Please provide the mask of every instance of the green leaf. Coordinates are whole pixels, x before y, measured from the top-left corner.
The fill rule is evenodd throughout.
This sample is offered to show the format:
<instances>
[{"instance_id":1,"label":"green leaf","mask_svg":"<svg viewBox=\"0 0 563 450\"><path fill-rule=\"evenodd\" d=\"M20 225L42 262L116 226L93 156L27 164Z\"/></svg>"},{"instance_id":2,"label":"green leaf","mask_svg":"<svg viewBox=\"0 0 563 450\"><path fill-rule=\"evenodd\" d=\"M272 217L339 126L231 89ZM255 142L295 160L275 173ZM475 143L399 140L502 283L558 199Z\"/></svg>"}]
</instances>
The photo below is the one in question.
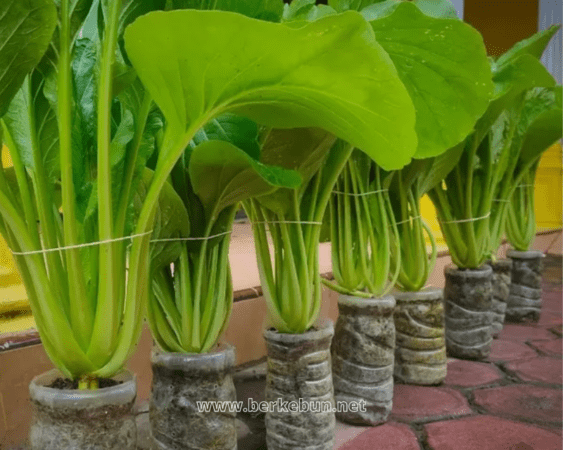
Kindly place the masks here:
<instances>
[{"instance_id":1,"label":"green leaf","mask_svg":"<svg viewBox=\"0 0 563 450\"><path fill-rule=\"evenodd\" d=\"M550 87L555 85L555 81L553 77L547 70L540 61L533 56L528 54L523 54L499 67L495 62L492 66L493 80L495 88L494 98L490 103L486 111L475 126L478 141L480 141L497 120L503 111L515 108L522 100L522 96L525 91L538 87Z\"/></svg>"},{"instance_id":2,"label":"green leaf","mask_svg":"<svg viewBox=\"0 0 563 450\"><path fill-rule=\"evenodd\" d=\"M456 19L437 19L426 16L413 3L399 3L391 15L370 22L374 30L378 41L388 53L396 66L400 77L410 94L416 110L416 129L418 136L418 147L415 157L423 158L437 155L459 143L470 133L476 121L488 107L492 86L490 68L482 38L478 32L468 25Z\"/></svg>"},{"instance_id":3,"label":"green leaf","mask_svg":"<svg viewBox=\"0 0 563 450\"><path fill-rule=\"evenodd\" d=\"M121 0L121 9L118 22L118 28L117 32L119 48L115 64L117 66L125 66L118 69L124 75L132 76L126 73L129 62L124 48L123 34L127 26L132 23L139 17L152 11L164 10L166 4L166 0ZM100 5L99 22L98 26L102 31L109 14L109 5L112 0L100 0Z\"/></svg>"},{"instance_id":4,"label":"green leaf","mask_svg":"<svg viewBox=\"0 0 563 450\"><path fill-rule=\"evenodd\" d=\"M169 9L185 9L214 10L227 11L239 13L249 17L272 22L279 22L283 13L284 5L283 0L192 0L169 0Z\"/></svg>"},{"instance_id":5,"label":"green leaf","mask_svg":"<svg viewBox=\"0 0 563 450\"><path fill-rule=\"evenodd\" d=\"M315 0L293 0L291 3L284 6L283 17L283 21L287 22L303 20L308 21L314 21L327 15L337 14L336 12L332 7L325 5L315 5Z\"/></svg>"},{"instance_id":6,"label":"green leaf","mask_svg":"<svg viewBox=\"0 0 563 450\"><path fill-rule=\"evenodd\" d=\"M436 18L443 18L458 19L457 11L453 5L450 0L416 0L413 2L425 15Z\"/></svg>"},{"instance_id":7,"label":"green leaf","mask_svg":"<svg viewBox=\"0 0 563 450\"><path fill-rule=\"evenodd\" d=\"M539 88L535 89L528 94L526 99L525 106L521 114L521 120L518 131L518 139L521 144L521 151L518 163L520 167L531 164L538 160L543 152L562 137L562 90L561 85L551 89L545 88Z\"/></svg>"},{"instance_id":8,"label":"green leaf","mask_svg":"<svg viewBox=\"0 0 563 450\"><path fill-rule=\"evenodd\" d=\"M418 191L421 196L441 182L454 168L458 164L464 149L465 142L461 142L461 143L453 147L437 157L428 160L426 170L422 171L421 172ZM421 162L426 162L427 160L421 160Z\"/></svg>"},{"instance_id":9,"label":"green leaf","mask_svg":"<svg viewBox=\"0 0 563 450\"><path fill-rule=\"evenodd\" d=\"M158 200L158 205L153 226L152 239L159 242L153 242L151 246L151 269L153 272L172 262L177 259L184 244L182 241L172 241L166 242L159 241L165 239L173 239L187 237L190 231L190 223L188 214L182 200L169 183L165 183ZM153 176L154 172L149 169L145 168L137 188L134 201L136 214L138 214L145 198Z\"/></svg>"},{"instance_id":10,"label":"green leaf","mask_svg":"<svg viewBox=\"0 0 563 450\"><path fill-rule=\"evenodd\" d=\"M307 188L308 183L326 161L328 153L336 141L335 136L319 128L297 128L285 130L274 129L269 132L261 149L260 160L264 164L283 167L283 168L296 171L302 179L302 188L299 193L300 198L303 194L303 190ZM262 205L273 211L283 214L287 213L290 207L294 193L286 189L279 189L270 194L257 199Z\"/></svg>"},{"instance_id":11,"label":"green leaf","mask_svg":"<svg viewBox=\"0 0 563 450\"><path fill-rule=\"evenodd\" d=\"M244 117L228 113L211 120L201 129L197 132L191 144L194 147L206 141L215 140L228 142L245 151L247 154L255 159L259 159L260 155L260 147L258 141L258 127L256 123Z\"/></svg>"},{"instance_id":12,"label":"green leaf","mask_svg":"<svg viewBox=\"0 0 563 450\"><path fill-rule=\"evenodd\" d=\"M91 214L86 212L89 209L93 213L92 208L87 208L88 204L97 205L97 201L92 203L92 192L95 179L97 160L97 130L96 126L97 120L96 108L97 96L97 45L89 39L79 39L76 43L73 54L72 66L73 86L73 96L75 100L75 107L73 111L72 135L73 143L72 149L73 165L73 179L75 183L76 200L78 220Z\"/></svg>"},{"instance_id":13,"label":"green leaf","mask_svg":"<svg viewBox=\"0 0 563 450\"><path fill-rule=\"evenodd\" d=\"M549 28L541 31L528 38L517 43L510 49L498 58L496 63L499 67L510 63L517 58L525 54L530 55L538 59L540 59L547 46L552 38L562 26L560 25L553 25Z\"/></svg>"},{"instance_id":14,"label":"green leaf","mask_svg":"<svg viewBox=\"0 0 563 450\"><path fill-rule=\"evenodd\" d=\"M246 152L227 142L221 141L208 141L201 144L194 149L191 155L189 167L189 175L194 191L201 200L208 215L207 221L214 221L221 211L244 200L269 193L280 187L295 189L301 184L301 178L296 172L273 166L269 166L261 163L249 156Z\"/></svg>"},{"instance_id":15,"label":"green leaf","mask_svg":"<svg viewBox=\"0 0 563 450\"><path fill-rule=\"evenodd\" d=\"M322 127L366 152L384 168L398 168L408 162L415 149L414 110L407 92L397 76L393 65L384 50L376 43L370 27L357 13L349 12L293 27L256 20L228 12L184 10L163 13L155 12L141 17L127 29L125 35L127 52L142 81L165 116L170 129L178 133L192 133L190 127L196 127L221 114L228 112L238 113L266 126L279 128ZM201 36L206 36L205 46L201 44Z\"/></svg>"},{"instance_id":16,"label":"green leaf","mask_svg":"<svg viewBox=\"0 0 563 450\"><path fill-rule=\"evenodd\" d=\"M128 25L134 22L135 19L152 11L163 10L166 4L166 0L145 0L141 1L135 0L126 0L122 2L122 10L120 14L119 23L118 35L121 36Z\"/></svg>"},{"instance_id":17,"label":"green leaf","mask_svg":"<svg viewBox=\"0 0 563 450\"><path fill-rule=\"evenodd\" d=\"M415 6L427 16L440 19L443 18L454 19L458 19L457 12L455 8L449 0L413 0L408 3ZM404 0L387 0L383 1L377 2L360 10L363 16L369 21L383 18L393 13L401 6L406 3Z\"/></svg>"},{"instance_id":18,"label":"green leaf","mask_svg":"<svg viewBox=\"0 0 563 450\"><path fill-rule=\"evenodd\" d=\"M49 180L53 182L58 178L60 172L58 138L58 129L56 113L43 94L43 85L39 75L36 71L31 80L27 80L12 101L3 119L5 125L13 147L11 151L18 152L24 165L33 171L36 167L33 152L32 126L34 127L36 136L35 144L40 152L42 165Z\"/></svg>"},{"instance_id":19,"label":"green leaf","mask_svg":"<svg viewBox=\"0 0 563 450\"><path fill-rule=\"evenodd\" d=\"M94 2L93 0L70 0L69 10L70 12L70 33L72 43L77 38L79 33L82 28L84 22L89 14ZM57 18L60 20L49 46L38 68L46 77L49 73L57 70L59 46L61 0L54 0L58 10Z\"/></svg>"},{"instance_id":20,"label":"green leaf","mask_svg":"<svg viewBox=\"0 0 563 450\"><path fill-rule=\"evenodd\" d=\"M373 4L381 3L383 0L329 0L327 4L338 12L342 12L350 10L360 11L369 6Z\"/></svg>"},{"instance_id":21,"label":"green leaf","mask_svg":"<svg viewBox=\"0 0 563 450\"><path fill-rule=\"evenodd\" d=\"M40 61L48 46L57 23L57 15L55 6L52 0L6 0L1 2L0 9L0 118L4 115L11 101L23 83L26 76Z\"/></svg>"}]
</instances>

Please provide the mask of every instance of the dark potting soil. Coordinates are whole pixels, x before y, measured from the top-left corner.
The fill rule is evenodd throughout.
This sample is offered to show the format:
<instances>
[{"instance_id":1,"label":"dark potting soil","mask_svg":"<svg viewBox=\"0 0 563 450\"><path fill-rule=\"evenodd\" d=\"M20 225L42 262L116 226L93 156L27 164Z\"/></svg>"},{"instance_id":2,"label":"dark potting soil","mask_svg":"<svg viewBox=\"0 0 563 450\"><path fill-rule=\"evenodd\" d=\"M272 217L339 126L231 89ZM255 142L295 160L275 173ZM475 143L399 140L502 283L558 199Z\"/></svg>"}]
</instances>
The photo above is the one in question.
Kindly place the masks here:
<instances>
[{"instance_id":1,"label":"dark potting soil","mask_svg":"<svg viewBox=\"0 0 563 450\"><path fill-rule=\"evenodd\" d=\"M65 390L78 390L78 380L73 380L66 378L60 378L60 377L55 380L49 385L47 387L56 389ZM105 388L112 387L124 383L113 379L101 378L98 381L100 389Z\"/></svg>"}]
</instances>

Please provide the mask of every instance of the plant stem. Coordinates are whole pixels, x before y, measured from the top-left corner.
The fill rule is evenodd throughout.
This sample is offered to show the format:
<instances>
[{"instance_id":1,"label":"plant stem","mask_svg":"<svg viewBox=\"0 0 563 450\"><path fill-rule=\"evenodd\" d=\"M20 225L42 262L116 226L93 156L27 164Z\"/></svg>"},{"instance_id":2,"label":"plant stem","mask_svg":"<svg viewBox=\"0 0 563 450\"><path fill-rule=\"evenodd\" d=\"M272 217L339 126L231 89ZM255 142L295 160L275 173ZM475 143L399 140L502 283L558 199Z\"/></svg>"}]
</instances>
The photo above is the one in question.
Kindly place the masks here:
<instances>
[{"instance_id":1,"label":"plant stem","mask_svg":"<svg viewBox=\"0 0 563 450\"><path fill-rule=\"evenodd\" d=\"M98 90L98 122L97 137L98 149L97 164L98 174L97 178L98 198L98 237L100 241L107 240L115 238L113 231L113 206L111 160L111 118L113 67L117 42L119 14L122 4L121 0L114 0L110 3L109 16L104 32ZM118 264L124 264L124 261L117 261L118 254L117 249L119 243L100 244L98 287L98 298L92 338L88 354L97 365L103 365L109 360L115 347L119 324L118 319L121 313L118 311L119 299L124 294L118 291L118 287L123 284L118 278L119 274Z\"/></svg>"},{"instance_id":2,"label":"plant stem","mask_svg":"<svg viewBox=\"0 0 563 450\"><path fill-rule=\"evenodd\" d=\"M72 166L72 101L71 55L72 49L70 0L61 0L60 47L58 75L58 118L62 196L62 206L64 213L64 245L69 246L79 244L75 206L75 193ZM79 249L69 249L65 251L67 264L71 322L75 335L83 348L87 348L92 332L92 320L91 311L87 303L87 295Z\"/></svg>"}]
</instances>

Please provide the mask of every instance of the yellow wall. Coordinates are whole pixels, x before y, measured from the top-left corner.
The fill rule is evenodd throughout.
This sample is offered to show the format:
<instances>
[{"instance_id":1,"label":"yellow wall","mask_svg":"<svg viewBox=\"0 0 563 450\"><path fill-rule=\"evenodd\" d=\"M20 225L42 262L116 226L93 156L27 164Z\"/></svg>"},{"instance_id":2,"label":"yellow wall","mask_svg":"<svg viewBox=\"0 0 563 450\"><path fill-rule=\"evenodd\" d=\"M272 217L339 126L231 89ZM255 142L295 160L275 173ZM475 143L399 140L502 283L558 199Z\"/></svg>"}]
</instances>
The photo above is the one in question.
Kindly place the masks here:
<instances>
[{"instance_id":1,"label":"yellow wall","mask_svg":"<svg viewBox=\"0 0 563 450\"><path fill-rule=\"evenodd\" d=\"M562 219L563 213L562 209L563 189L563 174L562 159L563 155L561 143L557 143L548 150L541 159L535 182L536 222L539 229L550 229L562 227Z\"/></svg>"},{"instance_id":2,"label":"yellow wall","mask_svg":"<svg viewBox=\"0 0 563 450\"><path fill-rule=\"evenodd\" d=\"M14 270L13 262L11 254L4 240L0 234L0 268L11 268ZM8 153L6 148L4 147L1 153L3 167L9 167L12 165L11 160Z\"/></svg>"}]
</instances>

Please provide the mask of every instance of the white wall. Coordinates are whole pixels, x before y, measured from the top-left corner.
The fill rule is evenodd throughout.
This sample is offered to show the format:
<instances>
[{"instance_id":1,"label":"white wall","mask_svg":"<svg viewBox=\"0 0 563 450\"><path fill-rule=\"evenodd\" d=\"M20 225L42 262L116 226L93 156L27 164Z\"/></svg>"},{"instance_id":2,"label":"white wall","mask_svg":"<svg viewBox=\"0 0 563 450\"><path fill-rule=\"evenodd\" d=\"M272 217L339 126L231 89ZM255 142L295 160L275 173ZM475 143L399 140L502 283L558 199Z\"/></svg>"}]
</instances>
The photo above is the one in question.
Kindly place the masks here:
<instances>
[{"instance_id":1,"label":"white wall","mask_svg":"<svg viewBox=\"0 0 563 450\"><path fill-rule=\"evenodd\" d=\"M562 83L562 32L561 28L553 38L550 44L545 51L542 61L546 67L559 83ZM543 30L554 24L562 24L562 0L539 0L539 8L538 29Z\"/></svg>"},{"instance_id":2,"label":"white wall","mask_svg":"<svg viewBox=\"0 0 563 450\"><path fill-rule=\"evenodd\" d=\"M456 9L458 14L459 19L463 19L463 12L464 4L464 0L450 0Z\"/></svg>"}]
</instances>

